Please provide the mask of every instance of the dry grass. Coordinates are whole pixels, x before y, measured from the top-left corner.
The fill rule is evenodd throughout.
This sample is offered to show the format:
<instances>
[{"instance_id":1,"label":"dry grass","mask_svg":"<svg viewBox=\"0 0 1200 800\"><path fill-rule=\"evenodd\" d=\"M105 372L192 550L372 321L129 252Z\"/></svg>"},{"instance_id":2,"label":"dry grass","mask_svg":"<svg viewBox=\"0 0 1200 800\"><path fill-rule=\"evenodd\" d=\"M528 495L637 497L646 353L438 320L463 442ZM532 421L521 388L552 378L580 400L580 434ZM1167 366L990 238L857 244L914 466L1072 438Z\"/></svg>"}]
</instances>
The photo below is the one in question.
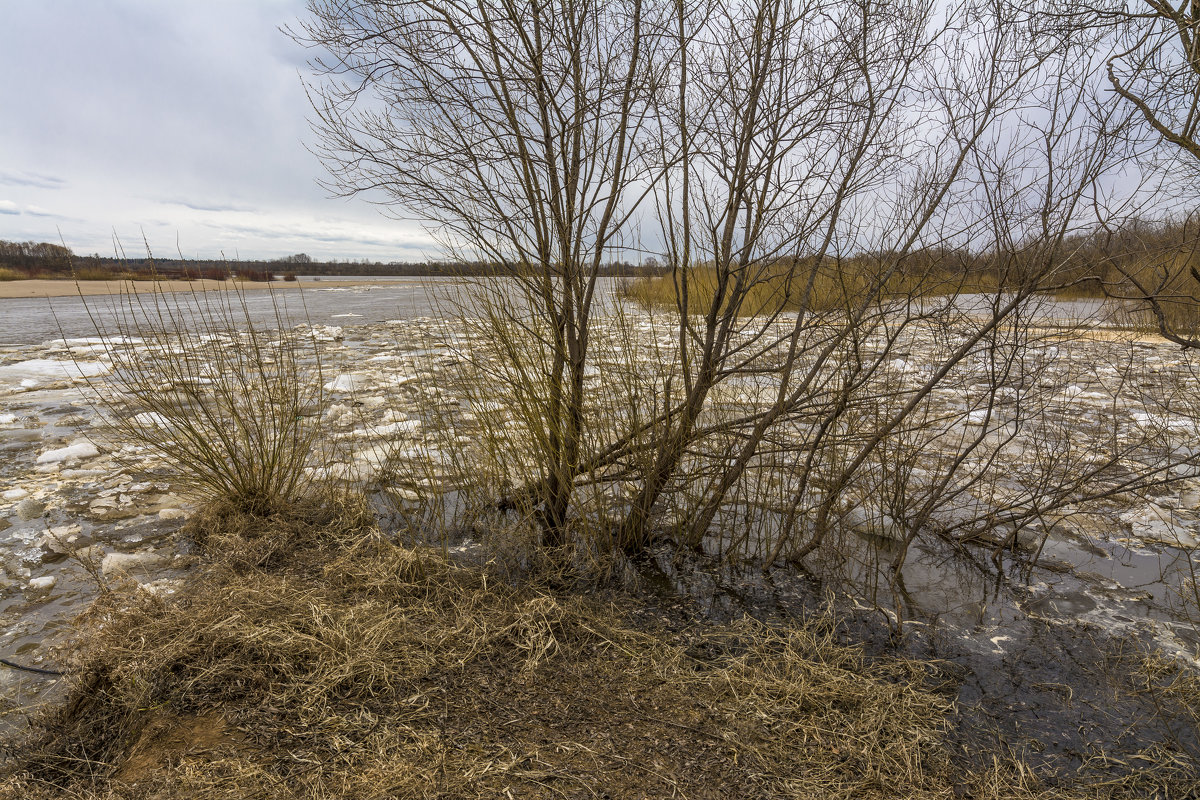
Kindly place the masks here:
<instances>
[{"instance_id":1,"label":"dry grass","mask_svg":"<svg viewBox=\"0 0 1200 800\"><path fill-rule=\"evenodd\" d=\"M25 273L15 269L7 267L0 267L0 281L7 281L22 280L28 277Z\"/></svg>"},{"instance_id":2,"label":"dry grass","mask_svg":"<svg viewBox=\"0 0 1200 800\"><path fill-rule=\"evenodd\" d=\"M1071 268L1047 277L1047 282L1057 288L1047 289L1058 300L1126 298L1126 324L1138 330L1157 331L1160 324L1146 302L1137 299L1143 295L1138 286L1157 298L1167 329L1192 338L1200 334L1200 285L1191 273L1192 260L1179 257L1164 265L1161 258L1125 265L1126 276L1113 268L1088 280L1095 270ZM751 281L752 285L738 314L744 316L803 310L821 313L854 307L879 281L880 266L862 258L827 263L815 268L802 265L793 270L778 268L761 268ZM1007 290L1011 284L996 270L951 271L940 267L897 273L886 279L880 299L953 296L961 294L994 294ZM669 274L632 281L625 289L625 295L647 307L678 308L680 279ZM717 274L711 267L688 270L688 314L707 313L716 289Z\"/></svg>"},{"instance_id":3,"label":"dry grass","mask_svg":"<svg viewBox=\"0 0 1200 800\"><path fill-rule=\"evenodd\" d=\"M834 640L829 619L786 630L748 621L724 625L701 621L664 630L655 614L626 596L588 597L497 580L486 568L456 566L434 550L395 547L374 531L361 504L345 501L266 518L213 509L190 524L212 556L177 599L165 600L135 589L109 594L89 613L67 703L41 717L10 763L19 770L0 787L0 798L373 798L394 797L649 798L1035 798L1181 796L1197 786L1194 768L1160 757L1147 775L1096 781L1084 794L1050 788L1012 756L997 756L990 767L971 773L953 765L942 742L949 702L925 688L937 666L920 662L871 660Z\"/></svg>"},{"instance_id":4,"label":"dry grass","mask_svg":"<svg viewBox=\"0 0 1200 800\"><path fill-rule=\"evenodd\" d=\"M750 287L738 311L739 317L802 310L820 313L854 308L880 283L883 266L865 258L828 262L818 266L802 264L790 269L780 266L761 267L746 277ZM977 293L994 293L1000 290L1003 281L995 272L983 270L966 273L930 268L919 273L898 272L888 276L880 293L880 300L901 297L927 297ZM647 307L678 308L682 282L680 277L668 274L635 280L625 288L625 295ZM713 268L699 267L688 270L688 314L702 314L708 311L717 288L717 273Z\"/></svg>"},{"instance_id":5,"label":"dry grass","mask_svg":"<svg viewBox=\"0 0 1200 800\"><path fill-rule=\"evenodd\" d=\"M1161 324L1147 298L1154 298L1163 317L1161 326L1182 336L1194 338L1200 334L1200 277L1194 271L1199 265L1194 244L1147 248L1147 252L1122 259L1117 263L1078 269L1053 292L1056 299L1110 299L1121 313L1119 320L1124 326L1147 332L1158 332Z\"/></svg>"},{"instance_id":6,"label":"dry grass","mask_svg":"<svg viewBox=\"0 0 1200 800\"><path fill-rule=\"evenodd\" d=\"M170 602L137 591L97 607L76 668L70 702L44 719L19 757L23 772L0 791L3 797L598 797L946 797L951 785L940 743L947 701L920 688L922 669L907 662L871 663L818 628L780 630L749 622L670 635L629 619L629 604L513 587L479 569L454 566L436 553L390 546L349 514L348 522L210 515L205 521L209 547L225 554L194 578L185 599ZM263 559L263 542L288 542ZM276 528L270 536L244 534L263 525Z\"/></svg>"},{"instance_id":7,"label":"dry grass","mask_svg":"<svg viewBox=\"0 0 1200 800\"><path fill-rule=\"evenodd\" d=\"M817 269L814 276L805 268L794 270L765 268L755 276L738 310L739 315L748 316L798 310L802 308L820 312L845 308L867 289L869 282L865 276L843 266L828 265ZM683 276L667 274L635 280L626 287L625 295L648 307L677 308L682 292ZM710 309L717 288L718 272L709 267L697 267L687 271L687 314L704 314ZM812 276L811 289L807 283Z\"/></svg>"},{"instance_id":8,"label":"dry grass","mask_svg":"<svg viewBox=\"0 0 1200 800\"><path fill-rule=\"evenodd\" d=\"M96 280L103 281L116 280L121 278L122 274L106 268L100 267L80 267L72 272L70 276L76 280L85 281L91 281Z\"/></svg>"}]
</instances>

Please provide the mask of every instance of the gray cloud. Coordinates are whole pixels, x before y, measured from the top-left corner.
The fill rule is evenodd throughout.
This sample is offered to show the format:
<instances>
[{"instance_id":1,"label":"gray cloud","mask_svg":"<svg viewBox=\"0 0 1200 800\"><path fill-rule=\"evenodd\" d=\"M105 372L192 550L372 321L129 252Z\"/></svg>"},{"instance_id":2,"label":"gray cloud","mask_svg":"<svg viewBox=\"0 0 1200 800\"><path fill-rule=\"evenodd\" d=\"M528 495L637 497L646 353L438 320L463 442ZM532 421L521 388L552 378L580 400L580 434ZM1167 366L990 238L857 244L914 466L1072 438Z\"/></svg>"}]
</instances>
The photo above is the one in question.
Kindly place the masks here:
<instances>
[{"instance_id":1,"label":"gray cloud","mask_svg":"<svg viewBox=\"0 0 1200 800\"><path fill-rule=\"evenodd\" d=\"M222 219L207 220L201 224L214 230L277 241L284 240L293 242L341 245L361 247L401 249L410 257L416 252L432 254L436 247L426 235L417 231L407 231L403 233L383 234L375 230L363 229L349 221L327 221L313 220L299 227L290 222L277 223L267 222L259 223ZM299 250L314 249L300 246Z\"/></svg>"},{"instance_id":2,"label":"gray cloud","mask_svg":"<svg viewBox=\"0 0 1200 800\"><path fill-rule=\"evenodd\" d=\"M62 220L79 220L75 218L52 212L38 206L29 205L23 211L29 215L37 217L44 217Z\"/></svg>"},{"instance_id":3,"label":"gray cloud","mask_svg":"<svg viewBox=\"0 0 1200 800\"><path fill-rule=\"evenodd\" d=\"M0 171L0 184L15 186L24 186L42 189L60 189L66 187L66 181L55 176L30 173L21 174L10 172Z\"/></svg>"},{"instance_id":4,"label":"gray cloud","mask_svg":"<svg viewBox=\"0 0 1200 800\"><path fill-rule=\"evenodd\" d=\"M225 212L230 211L245 212L254 211L255 209L249 206L230 203L206 203L181 199L167 199L162 201L171 205L182 206L189 209L197 211L218 212Z\"/></svg>"},{"instance_id":5,"label":"gray cloud","mask_svg":"<svg viewBox=\"0 0 1200 800\"><path fill-rule=\"evenodd\" d=\"M315 182L325 171L308 148L314 144L306 119L310 112L300 73L310 53L279 31L305 14L305 0L209 0L205 2L163 3L158 0L57 0L53 3L22 3L6 5L0 32L0 74L22 76L20 80L0 81L0 107L22 110L0 127L0 183L11 206L0 238L59 242L60 236L78 252L110 252L114 230L140 245L142 233L154 251L205 258L236 251L246 258L272 257L303 251L318 257L391 259L436 249L419 227L388 220L367 202L331 200ZM55 41L55 59L44 58L45 41Z\"/></svg>"},{"instance_id":6,"label":"gray cloud","mask_svg":"<svg viewBox=\"0 0 1200 800\"><path fill-rule=\"evenodd\" d=\"M21 214L21 210L16 204L11 201L0 201L0 214L11 215L17 215Z\"/></svg>"}]
</instances>

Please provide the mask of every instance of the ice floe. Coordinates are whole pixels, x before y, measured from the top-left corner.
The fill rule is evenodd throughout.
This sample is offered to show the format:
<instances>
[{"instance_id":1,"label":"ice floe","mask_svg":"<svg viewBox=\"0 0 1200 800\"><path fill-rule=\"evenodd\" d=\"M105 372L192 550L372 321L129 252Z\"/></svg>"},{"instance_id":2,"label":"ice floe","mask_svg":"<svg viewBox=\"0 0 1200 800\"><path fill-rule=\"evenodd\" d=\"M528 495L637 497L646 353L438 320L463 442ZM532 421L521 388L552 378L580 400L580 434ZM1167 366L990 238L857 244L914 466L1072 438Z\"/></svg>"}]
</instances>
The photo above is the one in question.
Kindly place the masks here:
<instances>
[{"instance_id":1,"label":"ice floe","mask_svg":"<svg viewBox=\"0 0 1200 800\"><path fill-rule=\"evenodd\" d=\"M82 441L60 448L46 451L39 455L35 461L39 464L47 464L81 460L98 456L100 451L94 443L87 441Z\"/></svg>"},{"instance_id":2,"label":"ice floe","mask_svg":"<svg viewBox=\"0 0 1200 800\"><path fill-rule=\"evenodd\" d=\"M337 375L334 379L324 384L323 388L325 391L337 393L352 393L358 390L364 382L362 378L348 373Z\"/></svg>"},{"instance_id":3,"label":"ice floe","mask_svg":"<svg viewBox=\"0 0 1200 800\"><path fill-rule=\"evenodd\" d=\"M0 390L27 390L58 383L103 375L110 371L111 366L103 362L91 362L38 358L7 365L0 365Z\"/></svg>"}]
</instances>

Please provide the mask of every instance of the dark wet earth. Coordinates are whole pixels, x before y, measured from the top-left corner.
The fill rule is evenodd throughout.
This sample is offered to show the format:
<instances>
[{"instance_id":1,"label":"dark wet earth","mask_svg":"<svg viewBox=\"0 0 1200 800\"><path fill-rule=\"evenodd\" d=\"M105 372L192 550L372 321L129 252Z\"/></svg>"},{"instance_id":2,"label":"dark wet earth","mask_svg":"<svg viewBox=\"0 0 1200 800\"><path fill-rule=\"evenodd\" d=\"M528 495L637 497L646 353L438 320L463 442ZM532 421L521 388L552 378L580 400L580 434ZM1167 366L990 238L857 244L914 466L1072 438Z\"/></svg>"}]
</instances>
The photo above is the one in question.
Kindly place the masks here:
<instances>
[{"instance_id":1,"label":"dark wet earth","mask_svg":"<svg viewBox=\"0 0 1200 800\"><path fill-rule=\"evenodd\" d=\"M1092 624L1041 617L1021 610L1023 591L1009 587L1003 575L993 579L993 607L987 612L988 624L964 625L934 618L908 620L897 629L893 613L865 608L864 604L788 567L730 569L705 556L663 545L639 566L639 575L667 618L686 619L688 614L723 622L747 616L772 624L793 624L798 620L823 619L832 603L840 639L847 644L861 644L870 656L929 660L929 687L956 700L956 711L950 720L949 742L953 755L965 765L987 768L994 754L1020 757L1047 782L1068 781L1083 768L1119 776L1136 769L1142 753L1159 744L1194 757L1200 753L1195 726L1159 707L1150 693L1139 692L1141 659L1156 647L1148 629L1112 634Z\"/></svg>"}]
</instances>

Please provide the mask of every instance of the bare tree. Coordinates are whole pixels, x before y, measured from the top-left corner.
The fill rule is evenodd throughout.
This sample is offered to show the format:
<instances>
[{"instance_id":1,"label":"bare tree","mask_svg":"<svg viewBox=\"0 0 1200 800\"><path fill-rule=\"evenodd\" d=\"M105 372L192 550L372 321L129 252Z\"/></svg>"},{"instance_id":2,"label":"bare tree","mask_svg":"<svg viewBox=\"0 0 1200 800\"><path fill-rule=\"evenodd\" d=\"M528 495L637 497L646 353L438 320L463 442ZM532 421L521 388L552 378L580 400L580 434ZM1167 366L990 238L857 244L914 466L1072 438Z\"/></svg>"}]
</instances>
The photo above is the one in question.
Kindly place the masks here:
<instances>
[{"instance_id":1,"label":"bare tree","mask_svg":"<svg viewBox=\"0 0 1200 800\"><path fill-rule=\"evenodd\" d=\"M322 156L333 177L330 187L341 193L376 192L377 200L428 223L450 252L466 260L493 263L518 280L506 285L515 296L499 299L500 306L521 308L539 354L517 352L516 371L535 361L539 372L523 399L537 407L534 439L541 451L541 475L530 503L538 509L548 545L561 544L584 438L584 382L597 277L603 262L619 244L656 167L644 151L658 62L653 9L641 0L589 0L579 3L539 2L460 3L453 0L409 0L405 2L314 2L299 39L328 51L312 62L322 81L311 87Z\"/></svg>"},{"instance_id":2,"label":"bare tree","mask_svg":"<svg viewBox=\"0 0 1200 800\"><path fill-rule=\"evenodd\" d=\"M1160 142L1184 158L1180 164L1194 183L1200 152L1200 7L1191 0L1145 0L1132 6L1126 3L1089 4L1067 16L1073 23L1106 31L1112 35L1106 69L1109 85L1143 123L1153 152ZM1133 301L1147 308L1155 326L1164 337L1186 348L1200 347L1200 272L1195 253L1200 240L1193 239L1182 246L1160 250L1153 241L1139 241L1138 246L1114 254L1111 261L1122 280L1107 285L1112 297Z\"/></svg>"},{"instance_id":3,"label":"bare tree","mask_svg":"<svg viewBox=\"0 0 1200 800\"><path fill-rule=\"evenodd\" d=\"M460 347L462 390L485 414L475 482L496 506L528 510L548 544L566 543L570 526L591 526L610 546L636 552L666 528L687 543L758 558L811 564L825 552L844 557L858 535L887 541L893 591L903 594L900 569L912 545L924 539L988 545L996 556L1090 502L1191 474L1196 458L1160 449L1160 430L1130 436L1115 417L1089 433L1086 448L1047 421L1063 410L1066 377L1085 383L1089 365L1063 362L1041 320L1046 293L1071 284L1080 272L1080 237L1130 217L1097 201L1130 153L1127 120L1104 91L1106 31L1058 22L1047 8L983 1L945 11L923 0L887 4L809 0L458 6L430 1L394 4L315 4L307 39L332 51L316 96L325 156L342 191L379 190L389 202L436 225L452 250L506 266L517 281L477 283L472 332ZM645 311L597 310L597 271L606 250L654 241L670 269Z\"/></svg>"},{"instance_id":4,"label":"bare tree","mask_svg":"<svg viewBox=\"0 0 1200 800\"><path fill-rule=\"evenodd\" d=\"M1129 10L1127 5L1112 9L1096 9L1095 13L1103 20L1116 18L1125 29L1124 48L1111 56L1107 64L1108 79L1114 90L1133 106L1158 135L1195 158L1200 159L1200 42L1200 4L1187 0L1175 3L1164 0L1143 0L1135 10Z\"/></svg>"}]
</instances>

